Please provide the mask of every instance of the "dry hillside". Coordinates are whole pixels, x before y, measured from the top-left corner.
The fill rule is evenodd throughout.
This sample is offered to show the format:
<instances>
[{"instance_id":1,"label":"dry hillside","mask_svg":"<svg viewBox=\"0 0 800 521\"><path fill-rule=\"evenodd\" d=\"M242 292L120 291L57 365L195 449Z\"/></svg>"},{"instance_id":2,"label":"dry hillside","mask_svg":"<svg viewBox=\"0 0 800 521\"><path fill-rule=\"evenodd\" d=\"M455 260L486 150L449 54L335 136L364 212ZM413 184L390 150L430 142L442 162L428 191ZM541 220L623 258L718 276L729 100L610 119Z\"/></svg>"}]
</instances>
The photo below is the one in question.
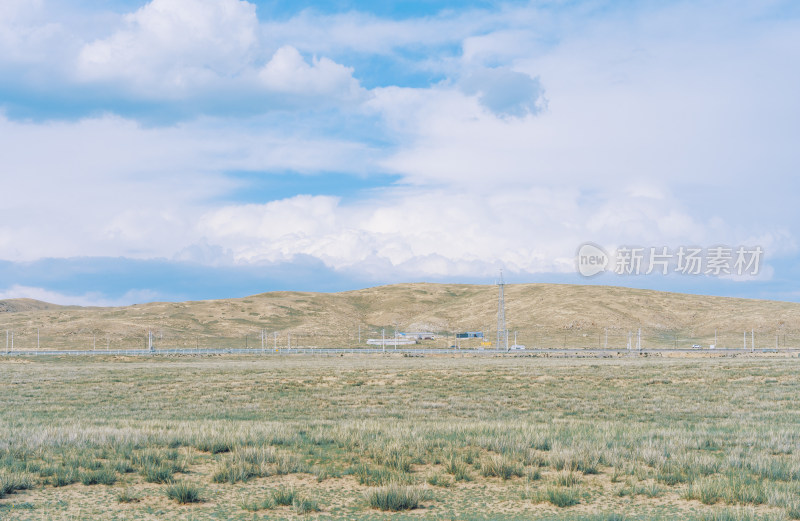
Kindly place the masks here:
<instances>
[{"instance_id":1,"label":"dry hillside","mask_svg":"<svg viewBox=\"0 0 800 521\"><path fill-rule=\"evenodd\" d=\"M389 336L393 330L447 332L482 329L491 338L496 328L497 288L493 285L417 284L392 285L338 293L271 292L238 299L172 303L152 303L113 308L64 307L28 300L0 300L0 329L14 330L18 346L34 344L37 327L50 342L99 342L141 341L149 328L157 333L160 341L190 344L213 338L248 338L248 346L258 342L261 329L277 332L284 343L287 333L306 345L350 345L356 341L360 326L363 340L384 328ZM600 346L607 332L616 346L628 333L641 327L649 342L681 343L689 339L712 343L715 329L719 332L721 345L742 346L742 332L755 330L759 341L773 347L777 341L800 344L800 304L782 302L690 295L615 287L542 284L519 284L506 286L508 328L520 332L520 342Z\"/></svg>"}]
</instances>

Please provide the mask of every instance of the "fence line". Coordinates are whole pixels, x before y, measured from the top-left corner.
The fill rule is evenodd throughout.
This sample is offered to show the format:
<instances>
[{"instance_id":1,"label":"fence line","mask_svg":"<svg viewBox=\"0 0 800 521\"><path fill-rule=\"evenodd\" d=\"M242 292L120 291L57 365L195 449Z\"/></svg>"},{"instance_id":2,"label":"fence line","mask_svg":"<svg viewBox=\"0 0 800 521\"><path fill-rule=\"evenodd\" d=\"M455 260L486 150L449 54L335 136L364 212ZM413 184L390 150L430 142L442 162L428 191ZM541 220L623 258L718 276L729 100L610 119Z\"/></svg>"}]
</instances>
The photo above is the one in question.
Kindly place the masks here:
<instances>
[{"instance_id":1,"label":"fence line","mask_svg":"<svg viewBox=\"0 0 800 521\"><path fill-rule=\"evenodd\" d=\"M690 352L686 349L671 350L655 349L629 350L611 349L535 349L520 351L512 351L491 349L487 350L430 348L426 349L413 349L403 348L389 350L366 348L282 348L275 351L252 349L209 349L127 350L63 350L13 351L0 354L5 357L68 356L151 356L188 355L201 356L235 354L240 355L280 356L285 355L310 355L325 356L349 354L397 354L417 356L455 354L485 356L532 356L553 354L588 355L631 355L664 353L670 351ZM703 351L708 354L716 353L721 354L751 353L749 349L732 349L725 348L713 351ZM779 350L790 355L800 355L800 349ZM756 349L754 353L777 352L773 349Z\"/></svg>"},{"instance_id":2,"label":"fence line","mask_svg":"<svg viewBox=\"0 0 800 521\"><path fill-rule=\"evenodd\" d=\"M294 353L293 349L314 351L339 349L363 353L393 351L413 353L420 352L499 351L495 344L496 332L488 330L482 332L483 338L457 338L454 332L435 332L435 338L420 340L415 346L394 345L394 328L361 327L359 332L346 330L329 333L313 332L297 329L279 330L243 328L241 334L224 336L165 328L140 328L135 332L108 332L97 329L72 331L55 327L7 327L5 350L0 343L0 353L105 353L109 354L176 353L180 354L231 352L255 353L260 352ZM631 327L554 328L534 327L509 331L509 337L514 339L528 351L565 350L714 350L791 351L800 348L800 332L785 330L771 331L754 329L739 331L705 329L701 332ZM382 339L382 343L367 345L368 339Z\"/></svg>"}]
</instances>

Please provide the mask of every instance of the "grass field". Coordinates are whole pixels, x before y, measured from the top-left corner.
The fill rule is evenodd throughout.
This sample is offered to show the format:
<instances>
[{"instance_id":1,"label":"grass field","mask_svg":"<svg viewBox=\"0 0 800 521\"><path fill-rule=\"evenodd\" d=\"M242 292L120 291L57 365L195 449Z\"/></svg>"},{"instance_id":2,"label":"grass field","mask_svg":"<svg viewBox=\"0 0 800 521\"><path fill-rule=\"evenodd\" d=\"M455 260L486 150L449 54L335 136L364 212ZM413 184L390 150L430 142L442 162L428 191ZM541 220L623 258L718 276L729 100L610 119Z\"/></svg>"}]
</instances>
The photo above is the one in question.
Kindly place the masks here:
<instances>
[{"instance_id":1,"label":"grass field","mask_svg":"<svg viewBox=\"0 0 800 521\"><path fill-rule=\"evenodd\" d=\"M672 519L733 520L800 519L800 360L795 358L631 359L410 358L366 357L298 358L8 359L0 361L0 519L429 519L452 520L517 519Z\"/></svg>"}]
</instances>

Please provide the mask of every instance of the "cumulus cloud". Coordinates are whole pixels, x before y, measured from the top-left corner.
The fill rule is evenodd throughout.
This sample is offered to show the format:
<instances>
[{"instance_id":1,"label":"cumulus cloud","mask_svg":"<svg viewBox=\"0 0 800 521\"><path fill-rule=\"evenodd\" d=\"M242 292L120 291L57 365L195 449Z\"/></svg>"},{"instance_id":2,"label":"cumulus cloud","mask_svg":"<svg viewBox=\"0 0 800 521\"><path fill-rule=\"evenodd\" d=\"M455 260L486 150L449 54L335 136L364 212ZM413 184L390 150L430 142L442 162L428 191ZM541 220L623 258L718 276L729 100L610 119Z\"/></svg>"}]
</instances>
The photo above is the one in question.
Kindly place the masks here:
<instances>
[{"instance_id":1,"label":"cumulus cloud","mask_svg":"<svg viewBox=\"0 0 800 521\"><path fill-rule=\"evenodd\" d=\"M793 253L798 218L792 181L798 162L798 69L785 66L798 60L796 20L748 22L753 13L680 3L616 10L592 11L583 4L511 5L487 11L458 11L412 20L391 20L361 13L322 15L308 10L286 20L257 20L254 4L238 0L154 0L121 17L104 32L80 35L81 47L67 62L78 68L47 92L60 92L64 85L103 95L88 110L102 109L104 96L126 105L156 99L165 107L186 106L189 116L179 123L144 128L134 117L102 116L66 123L32 123L0 118L0 167L10 193L22 195L0 201L6 220L0 223L0 258L24 260L45 256L102 255L188 259L204 263L275 263L300 258L320 259L329 268L422 276L491 274L499 264L519 272L570 271L576 245L588 239L610 248L617 244L744 243L752 236L787 254ZM250 205L227 199L240 185L233 173L241 170L269 175L280 172L394 174L402 181L354 201L315 193L312 180L293 197L275 196ZM18 0L3 4L15 28L0 34L6 49L21 49L32 27L46 27ZM400 71L381 87L364 89L357 78L386 66ZM225 117L203 118L214 104L236 105ZM407 78L421 69L431 74L425 81ZM294 113L265 111L300 107Z\"/></svg>"},{"instance_id":2,"label":"cumulus cloud","mask_svg":"<svg viewBox=\"0 0 800 521\"><path fill-rule=\"evenodd\" d=\"M678 246L688 240L703 244L723 240L739 245L744 238L737 230L695 220L670 194L663 194L660 199L613 190L595 195L596 205L586 205L579 190L528 188L505 193L482 194L464 191L401 189L386 191L381 198L347 204L334 197L298 196L261 205L234 205L210 211L198 222L198 234L211 244L215 244L236 262L285 262L299 256L314 257L335 270L357 270L375 277L389 273L410 276L421 273L427 276L488 276L499 267L525 273L574 271L573 255L578 245L587 241L603 244L611 249L621 244L639 244L643 246Z\"/></svg>"},{"instance_id":3,"label":"cumulus cloud","mask_svg":"<svg viewBox=\"0 0 800 521\"><path fill-rule=\"evenodd\" d=\"M124 17L124 27L108 37L85 45L78 56L78 75L84 81L109 80L131 82L140 89L153 89L153 95L163 95L164 90L181 92L190 91L200 85L206 85L221 77L234 77L246 70L252 59L257 42L256 36L258 24L254 5L242 0L154 0L139 10Z\"/></svg>"},{"instance_id":4,"label":"cumulus cloud","mask_svg":"<svg viewBox=\"0 0 800 521\"><path fill-rule=\"evenodd\" d=\"M286 94L303 95L331 95L343 98L355 99L363 95L363 90L353 76L353 69L338 64L327 58L314 58L311 64L307 63L298 50L290 46L284 46L277 50L271 59L259 72L259 78L263 85L272 91Z\"/></svg>"},{"instance_id":5,"label":"cumulus cloud","mask_svg":"<svg viewBox=\"0 0 800 521\"><path fill-rule=\"evenodd\" d=\"M273 52L264 40L254 4L241 0L153 0L135 12L124 16L121 27L112 34L84 45L77 56L76 80L85 85L115 85L118 92L135 99L168 101L174 103L185 102L211 110L215 107L233 107L247 99L250 112L301 104L330 105L335 101L354 100L365 94L353 74L353 69L337 63L328 57L312 55L309 62L292 45L282 45Z\"/></svg>"}]
</instances>

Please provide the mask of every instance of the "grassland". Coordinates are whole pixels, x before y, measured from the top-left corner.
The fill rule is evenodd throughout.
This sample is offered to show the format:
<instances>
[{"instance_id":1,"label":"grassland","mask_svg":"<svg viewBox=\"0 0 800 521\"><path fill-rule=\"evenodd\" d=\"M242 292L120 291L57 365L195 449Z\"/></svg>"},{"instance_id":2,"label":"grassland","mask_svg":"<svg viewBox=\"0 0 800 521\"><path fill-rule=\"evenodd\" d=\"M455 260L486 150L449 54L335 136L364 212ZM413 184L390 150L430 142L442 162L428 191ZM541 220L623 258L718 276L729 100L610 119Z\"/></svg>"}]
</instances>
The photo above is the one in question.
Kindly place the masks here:
<instances>
[{"instance_id":1,"label":"grassland","mask_svg":"<svg viewBox=\"0 0 800 521\"><path fill-rule=\"evenodd\" d=\"M625 359L415 358L366 356L325 358L24 359L0 359L0 519L405 519L472 520L505 519L614 519L779 520L800 518L800 383L797 378L800 360L793 358Z\"/></svg>"}]
</instances>

